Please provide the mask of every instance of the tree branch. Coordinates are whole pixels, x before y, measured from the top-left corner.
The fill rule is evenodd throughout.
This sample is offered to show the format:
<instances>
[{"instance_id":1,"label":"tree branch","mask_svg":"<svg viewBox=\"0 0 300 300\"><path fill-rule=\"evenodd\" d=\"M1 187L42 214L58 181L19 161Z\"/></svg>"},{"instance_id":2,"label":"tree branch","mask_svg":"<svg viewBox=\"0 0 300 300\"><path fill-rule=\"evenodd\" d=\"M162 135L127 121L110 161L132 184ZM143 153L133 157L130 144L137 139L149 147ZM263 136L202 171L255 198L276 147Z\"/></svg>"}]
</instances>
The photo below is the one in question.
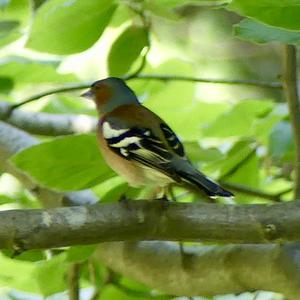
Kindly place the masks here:
<instances>
[{"instance_id":1,"label":"tree branch","mask_svg":"<svg viewBox=\"0 0 300 300\"><path fill-rule=\"evenodd\" d=\"M13 210L0 212L0 248L15 248L15 245L21 245L26 250L31 249L60 247L81 244L91 244L110 241L166 240L179 241L197 241L231 243L258 243L300 241L300 202L292 202L273 205L231 205L209 204L199 202L195 203L171 203L167 205L158 201L140 201L131 201L126 205L119 203L113 203L81 207L68 207L43 210Z\"/></svg>"},{"instance_id":2,"label":"tree branch","mask_svg":"<svg viewBox=\"0 0 300 300\"><path fill-rule=\"evenodd\" d=\"M24 99L18 103L11 106L11 110L13 110L19 107L39 99L50 95L60 93L73 91L82 89L90 87L91 83L71 83L62 87L55 88L47 90L47 91L36 94Z\"/></svg>"},{"instance_id":3,"label":"tree branch","mask_svg":"<svg viewBox=\"0 0 300 300\"><path fill-rule=\"evenodd\" d=\"M227 188L240 193L256 197L268 200L275 202L281 202L281 196L285 194L291 192L292 188L288 188L277 193L269 193L243 185L234 183L232 183L221 181L220 183L226 188Z\"/></svg>"},{"instance_id":4,"label":"tree branch","mask_svg":"<svg viewBox=\"0 0 300 300\"><path fill-rule=\"evenodd\" d=\"M264 88L279 89L283 88L281 82L271 82L256 80L222 79L218 79L204 78L188 76L169 75L149 74L139 74L140 70L139 68L137 71L130 75L124 76L123 80L147 80L172 81L179 81L194 82L203 83L220 84L243 85L256 86ZM11 106L11 111L19 107L37 100L43 97L58 93L69 92L82 89L89 88L92 83L73 83L62 87L50 89L44 92L39 93L31 96L22 100L18 103ZM141 67L144 68L144 62L143 60Z\"/></svg>"},{"instance_id":5,"label":"tree branch","mask_svg":"<svg viewBox=\"0 0 300 300\"><path fill-rule=\"evenodd\" d=\"M43 135L50 136L67 135L77 133L82 133L91 132L95 131L97 120L95 117L90 116L86 115L64 114L52 114L40 112L32 112L24 111L17 109L13 110L12 114L9 114L11 105L6 102L0 102L0 119L4 120L10 124L22 129L33 134Z\"/></svg>"},{"instance_id":6,"label":"tree branch","mask_svg":"<svg viewBox=\"0 0 300 300\"><path fill-rule=\"evenodd\" d=\"M247 79L243 80L237 79L222 79L204 78L188 76L172 75L149 74L140 74L135 77L129 78L131 79L142 80L148 80L171 81L180 81L204 83L219 84L243 85L257 86L259 87L275 89L281 89L283 85L279 82L271 82L256 80Z\"/></svg>"},{"instance_id":7,"label":"tree branch","mask_svg":"<svg viewBox=\"0 0 300 300\"><path fill-rule=\"evenodd\" d=\"M289 109L290 118L295 142L295 175L294 196L297 200L300 196L300 106L297 88L297 51L295 46L291 45L284 45L283 77L283 85Z\"/></svg>"},{"instance_id":8,"label":"tree branch","mask_svg":"<svg viewBox=\"0 0 300 300\"><path fill-rule=\"evenodd\" d=\"M128 243L116 242L100 244L95 255L114 271L125 275L166 293L181 296L209 296L257 290L265 290L283 293L290 300L298 300L300 293L300 262L299 258L300 252L298 244L276 245L243 245L213 246L191 247L185 246L185 251L189 256L189 267L183 269L178 244L165 242L134 242ZM295 273L293 277L286 276Z\"/></svg>"}]
</instances>

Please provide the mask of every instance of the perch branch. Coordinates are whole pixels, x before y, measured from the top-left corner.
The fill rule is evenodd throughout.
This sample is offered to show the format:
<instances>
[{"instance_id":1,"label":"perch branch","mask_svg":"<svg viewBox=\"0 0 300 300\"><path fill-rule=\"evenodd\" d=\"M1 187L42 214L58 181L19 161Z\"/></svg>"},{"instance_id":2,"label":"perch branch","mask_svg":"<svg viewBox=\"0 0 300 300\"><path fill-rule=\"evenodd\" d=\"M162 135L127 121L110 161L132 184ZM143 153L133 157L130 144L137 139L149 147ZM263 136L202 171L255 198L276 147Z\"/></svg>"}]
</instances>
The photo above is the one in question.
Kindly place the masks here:
<instances>
[{"instance_id":1,"label":"perch branch","mask_svg":"<svg viewBox=\"0 0 300 300\"><path fill-rule=\"evenodd\" d=\"M91 244L110 241L166 240L177 241L196 241L231 243L260 243L300 241L300 202L296 201L271 205L231 205L209 204L199 202L195 203L171 203L167 205L158 201L133 201L126 206L121 203L114 203L75 207L56 208L45 210L12 210L0 212L0 248L14 248L20 244L25 249L50 248L82 244Z\"/></svg>"}]
</instances>

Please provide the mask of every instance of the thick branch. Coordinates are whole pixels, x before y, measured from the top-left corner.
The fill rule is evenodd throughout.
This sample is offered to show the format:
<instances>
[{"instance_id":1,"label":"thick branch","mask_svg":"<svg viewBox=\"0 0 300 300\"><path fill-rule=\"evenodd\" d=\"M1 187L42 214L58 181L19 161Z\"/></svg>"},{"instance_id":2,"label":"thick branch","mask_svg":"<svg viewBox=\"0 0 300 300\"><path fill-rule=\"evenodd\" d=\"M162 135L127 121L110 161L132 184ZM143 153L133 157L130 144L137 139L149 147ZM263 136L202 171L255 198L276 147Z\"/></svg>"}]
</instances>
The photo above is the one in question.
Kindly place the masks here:
<instances>
[{"instance_id":1,"label":"thick branch","mask_svg":"<svg viewBox=\"0 0 300 300\"><path fill-rule=\"evenodd\" d=\"M160 203L160 201L133 201L125 205L121 203L114 203L81 207L69 207L44 210L13 210L0 212L0 248L11 248L15 245L21 245L26 249L49 248L80 244L90 244L107 241L146 240L202 241L230 243L264 243L276 241L284 242L291 241L300 241L300 202L293 202L274 205L224 205L200 203Z\"/></svg>"},{"instance_id":2,"label":"thick branch","mask_svg":"<svg viewBox=\"0 0 300 300\"><path fill-rule=\"evenodd\" d=\"M166 293L185 296L194 296L198 295L209 296L231 293L239 293L254 290L266 290L284 293L289 300L298 300L300 293L300 262L299 258L300 252L298 244L288 244L284 246L276 245L253 245L219 246L185 247L188 263L186 268L182 268L182 259L178 253L179 249L178 244L163 242L136 242L126 243L116 242L100 244L98 250L95 255L104 262L111 269ZM291 279L285 275L292 273L296 274Z\"/></svg>"},{"instance_id":3,"label":"thick branch","mask_svg":"<svg viewBox=\"0 0 300 300\"><path fill-rule=\"evenodd\" d=\"M34 134L52 136L65 135L77 133L82 133L94 131L97 123L97 119L93 117L85 115L59 114L52 114L40 112L32 112L24 111L16 109L10 114L9 113L11 107L9 103L5 102L0 102L0 119L4 120L10 124Z\"/></svg>"},{"instance_id":4,"label":"thick branch","mask_svg":"<svg viewBox=\"0 0 300 300\"><path fill-rule=\"evenodd\" d=\"M283 76L283 84L289 109L290 118L294 136L296 153L295 154L296 157L295 162L295 187L294 189L295 199L298 199L300 196L300 106L297 88L297 62L296 47L292 45L284 45L284 53Z\"/></svg>"}]
</instances>

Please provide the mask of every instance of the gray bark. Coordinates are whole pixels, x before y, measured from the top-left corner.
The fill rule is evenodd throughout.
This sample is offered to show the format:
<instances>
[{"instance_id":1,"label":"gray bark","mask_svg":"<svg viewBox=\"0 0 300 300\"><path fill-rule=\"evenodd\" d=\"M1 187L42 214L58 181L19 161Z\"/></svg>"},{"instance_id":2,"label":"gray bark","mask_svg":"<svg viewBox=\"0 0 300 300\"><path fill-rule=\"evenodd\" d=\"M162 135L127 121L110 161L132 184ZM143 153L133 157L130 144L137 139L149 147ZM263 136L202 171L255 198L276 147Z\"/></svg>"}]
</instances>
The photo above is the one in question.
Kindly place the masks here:
<instances>
[{"instance_id":1,"label":"gray bark","mask_svg":"<svg viewBox=\"0 0 300 300\"><path fill-rule=\"evenodd\" d=\"M22 244L25 249L47 248L81 244L90 244L111 241L167 240L179 241L237 243L269 243L273 241L287 242L292 241L300 241L300 202L294 202L270 205L222 205L199 203L171 203L167 204L156 201L140 201L125 203L114 203L76 207L55 208L46 210L13 210L0 212L0 248L10 248L16 244Z\"/></svg>"},{"instance_id":2,"label":"gray bark","mask_svg":"<svg viewBox=\"0 0 300 300\"><path fill-rule=\"evenodd\" d=\"M33 134L36 134L50 136L66 135L70 134L91 132L95 130L97 119L93 117L85 115L59 114L52 114L40 112L25 112L19 109L15 109L10 115L9 112L10 105L5 102L0 102L0 119L10 124Z\"/></svg>"}]
</instances>

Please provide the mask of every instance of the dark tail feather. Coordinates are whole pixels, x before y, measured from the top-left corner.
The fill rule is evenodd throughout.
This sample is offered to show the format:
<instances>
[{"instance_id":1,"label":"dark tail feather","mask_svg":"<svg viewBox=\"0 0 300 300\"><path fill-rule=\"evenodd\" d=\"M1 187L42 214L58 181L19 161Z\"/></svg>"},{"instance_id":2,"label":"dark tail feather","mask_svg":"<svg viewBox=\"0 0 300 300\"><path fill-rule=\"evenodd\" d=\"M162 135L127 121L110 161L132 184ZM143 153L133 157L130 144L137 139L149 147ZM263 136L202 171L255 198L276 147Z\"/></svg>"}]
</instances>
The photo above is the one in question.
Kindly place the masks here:
<instances>
[{"instance_id":1,"label":"dark tail feather","mask_svg":"<svg viewBox=\"0 0 300 300\"><path fill-rule=\"evenodd\" d=\"M191 184L195 185L203 191L210 197L214 197L218 196L225 197L233 197L234 195L230 192L222 188L221 186L207 178L206 176L199 172L199 173L194 172L196 173L191 174L183 171L178 171L179 175L186 181Z\"/></svg>"}]
</instances>

